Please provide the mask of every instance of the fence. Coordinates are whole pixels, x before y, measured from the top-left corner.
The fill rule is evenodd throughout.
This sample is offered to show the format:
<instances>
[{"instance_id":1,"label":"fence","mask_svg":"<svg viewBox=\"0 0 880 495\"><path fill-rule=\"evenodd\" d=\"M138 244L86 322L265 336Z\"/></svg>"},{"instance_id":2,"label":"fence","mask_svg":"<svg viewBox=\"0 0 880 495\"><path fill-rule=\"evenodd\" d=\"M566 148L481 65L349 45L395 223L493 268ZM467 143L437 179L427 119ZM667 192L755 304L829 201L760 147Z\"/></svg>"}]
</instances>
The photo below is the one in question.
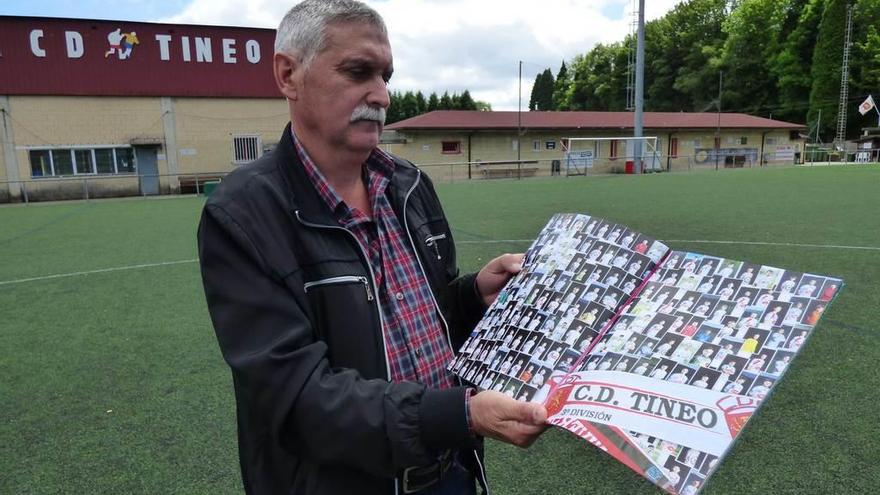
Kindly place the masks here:
<instances>
[{"instance_id":1,"label":"fence","mask_svg":"<svg viewBox=\"0 0 880 495\"><path fill-rule=\"evenodd\" d=\"M512 178L516 179L539 177L626 174L632 165L633 157L620 156L613 158L606 157L592 158L587 162L575 160L568 162L564 159L525 160L430 163L419 163L420 168L430 175L435 182L456 182L468 180L503 178ZM733 168L743 168L793 166L801 156L795 153L779 156L774 153L765 153L762 159L758 159L757 154L749 155L726 154L722 153L705 153L694 155L661 155L643 158L643 167L646 172L684 172L717 170Z\"/></svg>"},{"instance_id":2,"label":"fence","mask_svg":"<svg viewBox=\"0 0 880 495\"><path fill-rule=\"evenodd\" d=\"M859 163L859 164L880 162L880 148L862 148L838 150L832 147L808 146L805 152L804 165L819 164L838 164Z\"/></svg>"},{"instance_id":3,"label":"fence","mask_svg":"<svg viewBox=\"0 0 880 495\"><path fill-rule=\"evenodd\" d=\"M192 194L202 194L206 183L222 179L229 171L209 172L180 175L159 174L127 175L86 175L56 178L38 178L26 181L12 181L0 182L0 203L20 202L25 203L47 201L74 200L87 200L100 198Z\"/></svg>"},{"instance_id":4,"label":"fence","mask_svg":"<svg viewBox=\"0 0 880 495\"><path fill-rule=\"evenodd\" d=\"M206 183L222 179L229 171L219 171L176 175L169 174L108 176L90 175L59 178L41 178L24 181L0 182L0 203L23 203L64 200L86 200L111 197L202 194ZM488 161L419 164L420 168L436 182L445 183L475 180L510 179L516 180L537 177L561 177L624 174L633 159L627 157L607 158L593 158L588 162L567 162L563 159ZM734 168L757 168L791 166L801 164L809 166L839 163L863 163L880 161L880 149L868 149L837 152L813 149L803 156L799 154L779 155L767 152L760 161L756 155L699 154L694 156L665 155L644 159L645 172L688 172L711 171Z\"/></svg>"}]
</instances>

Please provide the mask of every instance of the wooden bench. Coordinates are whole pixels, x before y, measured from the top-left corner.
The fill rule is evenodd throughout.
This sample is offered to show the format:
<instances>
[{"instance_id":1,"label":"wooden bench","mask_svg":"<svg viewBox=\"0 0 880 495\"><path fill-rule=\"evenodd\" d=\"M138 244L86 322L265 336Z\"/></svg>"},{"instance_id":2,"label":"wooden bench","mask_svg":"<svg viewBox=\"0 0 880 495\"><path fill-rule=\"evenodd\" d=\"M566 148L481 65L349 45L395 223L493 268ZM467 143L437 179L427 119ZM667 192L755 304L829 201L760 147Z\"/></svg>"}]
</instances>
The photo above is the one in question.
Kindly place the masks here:
<instances>
[{"instance_id":1,"label":"wooden bench","mask_svg":"<svg viewBox=\"0 0 880 495\"><path fill-rule=\"evenodd\" d=\"M539 169L536 167L524 167L519 169L515 168L489 168L482 170L483 177L486 179L507 178L534 177Z\"/></svg>"},{"instance_id":2,"label":"wooden bench","mask_svg":"<svg viewBox=\"0 0 880 495\"><path fill-rule=\"evenodd\" d=\"M178 176L179 194L195 194L203 192L205 183L219 181L225 176L222 174L201 174L197 175L186 175Z\"/></svg>"}]
</instances>

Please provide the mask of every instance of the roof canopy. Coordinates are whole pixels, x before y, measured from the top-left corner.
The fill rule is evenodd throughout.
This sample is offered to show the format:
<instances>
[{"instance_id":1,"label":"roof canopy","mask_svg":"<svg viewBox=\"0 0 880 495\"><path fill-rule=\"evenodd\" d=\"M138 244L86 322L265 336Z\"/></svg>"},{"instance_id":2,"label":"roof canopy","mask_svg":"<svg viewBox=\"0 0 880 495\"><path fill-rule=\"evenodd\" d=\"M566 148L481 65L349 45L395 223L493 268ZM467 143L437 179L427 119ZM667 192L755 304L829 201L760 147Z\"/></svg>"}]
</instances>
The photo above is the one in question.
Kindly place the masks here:
<instances>
[{"instance_id":1,"label":"roof canopy","mask_svg":"<svg viewBox=\"0 0 880 495\"><path fill-rule=\"evenodd\" d=\"M385 126L390 130L458 130L463 129L482 130L497 130L518 129L518 111L434 111ZM634 114L630 112L603 112L573 111L567 112L530 111L521 113L523 128L534 129L633 129ZM719 115L714 113L655 112L644 112L644 127L654 129L713 129L719 126ZM763 118L737 113L721 113L720 118L720 127L725 128L799 130L806 129L804 125Z\"/></svg>"}]
</instances>

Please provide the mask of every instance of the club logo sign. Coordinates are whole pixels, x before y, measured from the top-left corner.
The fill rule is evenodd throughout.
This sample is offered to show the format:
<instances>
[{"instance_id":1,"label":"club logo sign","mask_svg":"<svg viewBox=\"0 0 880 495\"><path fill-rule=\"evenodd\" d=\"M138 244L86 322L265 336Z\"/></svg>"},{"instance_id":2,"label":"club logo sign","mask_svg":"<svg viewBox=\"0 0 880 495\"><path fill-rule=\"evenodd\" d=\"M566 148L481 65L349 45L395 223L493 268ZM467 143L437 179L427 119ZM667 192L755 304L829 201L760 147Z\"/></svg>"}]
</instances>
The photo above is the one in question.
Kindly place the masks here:
<instances>
[{"instance_id":1,"label":"club logo sign","mask_svg":"<svg viewBox=\"0 0 880 495\"><path fill-rule=\"evenodd\" d=\"M111 55L118 54L118 60L124 60L130 58L133 47L139 43L135 30L128 33L122 33L120 28L118 28L108 33L107 38L109 45L109 49L105 52L104 57L107 58Z\"/></svg>"},{"instance_id":2,"label":"club logo sign","mask_svg":"<svg viewBox=\"0 0 880 495\"><path fill-rule=\"evenodd\" d=\"M723 411L725 420L730 431L731 437L735 438L755 411L760 401L756 399L748 397L730 395L718 401L716 406Z\"/></svg>"},{"instance_id":3,"label":"club logo sign","mask_svg":"<svg viewBox=\"0 0 880 495\"><path fill-rule=\"evenodd\" d=\"M551 388L549 396L545 402L545 406L547 411L548 417L555 415L561 411L566 403L571 392L577 380L572 375L564 376L564 382L559 381L563 376L553 376L547 381Z\"/></svg>"}]
</instances>

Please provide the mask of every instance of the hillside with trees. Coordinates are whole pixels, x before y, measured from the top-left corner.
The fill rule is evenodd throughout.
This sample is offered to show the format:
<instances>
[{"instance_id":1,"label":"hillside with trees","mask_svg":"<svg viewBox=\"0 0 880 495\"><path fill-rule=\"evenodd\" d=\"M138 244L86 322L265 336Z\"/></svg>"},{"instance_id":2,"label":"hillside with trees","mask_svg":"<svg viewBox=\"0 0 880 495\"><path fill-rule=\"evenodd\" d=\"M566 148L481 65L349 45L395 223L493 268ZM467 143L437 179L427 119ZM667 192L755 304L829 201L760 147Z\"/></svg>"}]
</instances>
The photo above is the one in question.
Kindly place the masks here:
<instances>
[{"instance_id":1,"label":"hillside with trees","mask_svg":"<svg viewBox=\"0 0 880 495\"><path fill-rule=\"evenodd\" d=\"M823 141L831 141L835 135L847 10L847 0L686 0L662 17L647 23L645 29L645 111L717 111L719 74L723 72L721 111L744 113L809 125L812 135L818 130ZM529 110L571 110L622 111L626 109L628 62L635 40L629 35L623 41L599 45L562 65L554 78L549 68L537 75L529 104ZM856 108L870 93L880 97L880 0L850 0L854 5L849 81L848 138L857 135L860 128L877 125L876 113L860 116Z\"/></svg>"},{"instance_id":2,"label":"hillside with trees","mask_svg":"<svg viewBox=\"0 0 880 495\"><path fill-rule=\"evenodd\" d=\"M461 94L455 93L451 95L446 91L440 96L432 92L427 99L421 91L414 92L408 91L403 93L399 91L391 92L390 97L391 103L387 111L386 124L390 124L436 110L476 110L489 111L492 107L487 103L473 99L468 90L464 90Z\"/></svg>"}]
</instances>

